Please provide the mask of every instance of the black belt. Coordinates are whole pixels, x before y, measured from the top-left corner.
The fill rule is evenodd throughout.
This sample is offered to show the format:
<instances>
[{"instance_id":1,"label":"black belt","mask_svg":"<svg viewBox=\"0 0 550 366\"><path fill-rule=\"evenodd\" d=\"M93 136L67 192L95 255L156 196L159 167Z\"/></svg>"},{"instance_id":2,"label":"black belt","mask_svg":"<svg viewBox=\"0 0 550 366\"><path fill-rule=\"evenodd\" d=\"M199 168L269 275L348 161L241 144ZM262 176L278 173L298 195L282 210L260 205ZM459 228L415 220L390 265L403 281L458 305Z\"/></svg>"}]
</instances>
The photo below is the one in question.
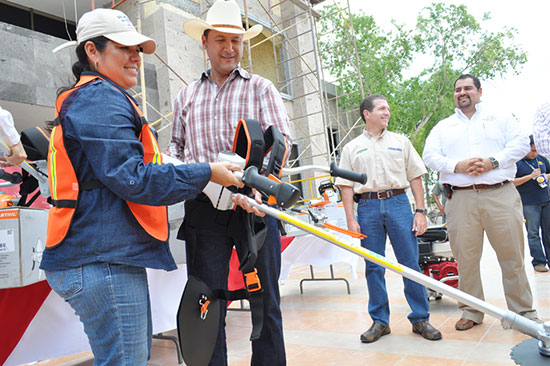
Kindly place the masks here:
<instances>
[{"instance_id":1,"label":"black belt","mask_svg":"<svg viewBox=\"0 0 550 366\"><path fill-rule=\"evenodd\" d=\"M405 193L405 189L390 189L392 190L387 190L375 192L367 192L359 194L357 194L358 198L363 199L385 199Z\"/></svg>"},{"instance_id":2,"label":"black belt","mask_svg":"<svg viewBox=\"0 0 550 366\"><path fill-rule=\"evenodd\" d=\"M494 184L475 184L467 186L451 186L452 191L453 190L466 190L471 189L475 190L484 189L496 188L504 185L510 182L508 181L504 181Z\"/></svg>"}]
</instances>

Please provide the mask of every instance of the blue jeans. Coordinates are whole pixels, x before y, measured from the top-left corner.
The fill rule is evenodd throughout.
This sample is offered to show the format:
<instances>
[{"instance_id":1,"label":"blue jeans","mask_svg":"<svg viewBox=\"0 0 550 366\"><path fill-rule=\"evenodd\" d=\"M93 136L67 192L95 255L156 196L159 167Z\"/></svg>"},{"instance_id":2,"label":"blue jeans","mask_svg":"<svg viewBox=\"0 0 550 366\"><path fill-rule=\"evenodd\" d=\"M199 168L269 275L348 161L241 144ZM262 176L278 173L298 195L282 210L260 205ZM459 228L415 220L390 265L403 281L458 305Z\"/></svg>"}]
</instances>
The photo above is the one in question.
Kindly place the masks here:
<instances>
[{"instance_id":1,"label":"blue jeans","mask_svg":"<svg viewBox=\"0 0 550 366\"><path fill-rule=\"evenodd\" d=\"M152 340L152 325L147 278L145 268L108 263L94 263L67 270L53 271L46 271L47 280L52 289L64 299L73 308L83 324L94 356L94 366L105 365L130 366L145 365L150 355Z\"/></svg>"},{"instance_id":2,"label":"blue jeans","mask_svg":"<svg viewBox=\"0 0 550 366\"><path fill-rule=\"evenodd\" d=\"M286 360L280 306L280 296L278 284L281 265L281 245L277 221L273 218L266 216L265 220L268 230L264 244L258 255L256 266L263 290L264 317L263 326L260 338L252 342L252 351L251 366L286 366ZM233 246L233 240L228 236L203 227L195 227L196 241L193 246L186 242L188 274L199 278L212 289L227 289L227 282L229 271L229 264ZM226 301L220 300L220 327L213 355L209 366L227 366L227 350L225 330Z\"/></svg>"},{"instance_id":3,"label":"blue jeans","mask_svg":"<svg viewBox=\"0 0 550 366\"><path fill-rule=\"evenodd\" d=\"M361 241L362 247L384 256L386 244L386 235L389 235L394 252L399 263L420 272L418 261L419 257L418 245L415 235L411 230L413 225L413 216L406 193L385 199L360 199L357 210L358 220L361 230L368 237ZM385 280L385 268L365 260L366 264L366 277L369 295L368 311L373 321L388 326L390 311ZM408 316L409 322L414 323L429 319L429 307L425 287L403 277L405 297L412 311Z\"/></svg>"},{"instance_id":4,"label":"blue jeans","mask_svg":"<svg viewBox=\"0 0 550 366\"><path fill-rule=\"evenodd\" d=\"M545 265L550 262L550 202L545 202L543 203L528 205L523 205L523 214L526 221L525 224L528 236L529 247L533 266L541 265ZM541 243L541 229L542 231L542 246Z\"/></svg>"}]
</instances>

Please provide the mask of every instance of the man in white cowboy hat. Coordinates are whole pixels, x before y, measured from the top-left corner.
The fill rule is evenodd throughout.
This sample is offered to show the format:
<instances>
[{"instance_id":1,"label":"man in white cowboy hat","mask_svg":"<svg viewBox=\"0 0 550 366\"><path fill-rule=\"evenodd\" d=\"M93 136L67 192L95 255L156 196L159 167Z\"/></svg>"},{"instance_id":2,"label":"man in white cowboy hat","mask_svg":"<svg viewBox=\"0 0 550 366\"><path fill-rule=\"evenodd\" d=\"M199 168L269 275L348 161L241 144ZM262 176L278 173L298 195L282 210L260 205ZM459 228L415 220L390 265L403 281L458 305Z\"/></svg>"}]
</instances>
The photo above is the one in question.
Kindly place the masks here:
<instances>
[{"instance_id":1,"label":"man in white cowboy hat","mask_svg":"<svg viewBox=\"0 0 550 366\"><path fill-rule=\"evenodd\" d=\"M218 0L207 12L206 20L190 19L183 24L185 32L194 39L201 41L210 61L211 68L202 73L200 79L181 90L174 103L174 121L171 142L168 150L169 154L186 162L216 162L219 152L232 149L234 135L239 120L248 118L260 121L264 130L273 125L278 128L289 143L290 139L288 118L281 96L271 82L259 76L250 74L239 66L243 49L243 41L257 36L262 30L262 25L256 25L247 30L243 29L241 12L235 0ZM281 264L279 231L276 220L272 218L265 218L268 231L263 247L259 252L256 264L263 291L263 326L260 338L252 341L252 351L251 364L257 366L277 366L286 365L278 282ZM195 243L189 245L190 240L186 240L188 273L198 277L212 289L227 288L227 275L233 242L226 232L217 232L215 218L221 216L220 212L210 205L205 219L190 229L184 221L185 235L193 230ZM227 365L227 351L225 339L225 309L223 305L219 333L210 365ZM200 196L194 202L203 200ZM186 212L190 215L186 204Z\"/></svg>"}]
</instances>

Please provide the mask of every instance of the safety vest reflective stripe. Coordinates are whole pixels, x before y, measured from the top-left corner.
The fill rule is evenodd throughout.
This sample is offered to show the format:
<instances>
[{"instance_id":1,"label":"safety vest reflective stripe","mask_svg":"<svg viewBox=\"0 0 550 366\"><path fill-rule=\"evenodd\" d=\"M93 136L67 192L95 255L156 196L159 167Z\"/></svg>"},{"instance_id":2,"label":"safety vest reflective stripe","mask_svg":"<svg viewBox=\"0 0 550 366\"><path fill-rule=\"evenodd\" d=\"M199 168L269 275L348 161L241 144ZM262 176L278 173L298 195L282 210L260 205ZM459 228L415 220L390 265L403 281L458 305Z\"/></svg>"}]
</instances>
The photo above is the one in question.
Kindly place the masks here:
<instances>
[{"instance_id":1,"label":"safety vest reflective stripe","mask_svg":"<svg viewBox=\"0 0 550 366\"><path fill-rule=\"evenodd\" d=\"M48 171L51 196L54 202L61 199L76 201L78 197L78 185L76 175L65 149L63 139L63 133L61 124L53 128L50 138L50 147L48 155ZM49 211L46 246L53 246L61 242L67 234L76 206L69 208L51 207ZM64 167L70 167L65 170Z\"/></svg>"},{"instance_id":2,"label":"safety vest reflective stripe","mask_svg":"<svg viewBox=\"0 0 550 366\"><path fill-rule=\"evenodd\" d=\"M52 247L60 244L67 235L76 208L79 191L79 184L73 167L64 145L62 125L58 124L52 130L48 155L48 168L50 189L54 206L50 208L47 233L46 247ZM136 219L147 233L158 240L164 241L168 240L168 222L166 206L149 206L127 201L128 206ZM144 154L144 163L162 164L162 157L158 143L150 127L145 120L142 113L132 99L125 94L142 120L142 128L139 139L143 146ZM103 78L93 75L83 75L73 88L62 93L56 101L56 120L63 103L67 96L80 87L92 81ZM56 206L56 202L60 203Z\"/></svg>"},{"instance_id":3,"label":"safety vest reflective stripe","mask_svg":"<svg viewBox=\"0 0 550 366\"><path fill-rule=\"evenodd\" d=\"M48 167L48 171L50 179L49 183L51 186L51 197L53 200L57 200L57 173L56 175L57 167L56 169L57 163L57 150L53 142L57 133L60 129L54 128L50 136L49 154L48 158L49 162Z\"/></svg>"}]
</instances>

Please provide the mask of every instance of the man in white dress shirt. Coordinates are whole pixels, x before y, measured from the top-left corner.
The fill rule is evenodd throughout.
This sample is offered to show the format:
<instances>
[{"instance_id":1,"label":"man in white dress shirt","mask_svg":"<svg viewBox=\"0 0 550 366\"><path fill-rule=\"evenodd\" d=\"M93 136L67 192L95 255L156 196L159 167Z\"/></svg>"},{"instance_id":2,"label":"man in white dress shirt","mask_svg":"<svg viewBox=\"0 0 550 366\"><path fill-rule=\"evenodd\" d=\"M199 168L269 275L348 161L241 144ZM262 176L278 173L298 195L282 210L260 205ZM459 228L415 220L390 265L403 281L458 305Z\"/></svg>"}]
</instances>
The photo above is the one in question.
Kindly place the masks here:
<instances>
[{"instance_id":1,"label":"man in white dress shirt","mask_svg":"<svg viewBox=\"0 0 550 366\"><path fill-rule=\"evenodd\" d=\"M531 319L537 319L537 314L533 307L533 298L524 267L524 241L522 225L522 208L519 194L512 183L516 170L515 163L530 151L528 135L522 131L519 123L511 115L501 115L486 109L480 102L482 91L479 79L469 74L460 76L455 82L454 91L455 113L437 124L426 140L423 157L427 166L440 172L440 181L452 195L447 202L446 207L448 232L452 251L457 261L460 276L459 289L483 300L484 296L480 272L480 259L482 254L484 231L497 255L502 273L502 280L508 309ZM458 303L463 314L454 327L458 330L467 330L482 322L484 314L464 304Z\"/></svg>"}]
</instances>

